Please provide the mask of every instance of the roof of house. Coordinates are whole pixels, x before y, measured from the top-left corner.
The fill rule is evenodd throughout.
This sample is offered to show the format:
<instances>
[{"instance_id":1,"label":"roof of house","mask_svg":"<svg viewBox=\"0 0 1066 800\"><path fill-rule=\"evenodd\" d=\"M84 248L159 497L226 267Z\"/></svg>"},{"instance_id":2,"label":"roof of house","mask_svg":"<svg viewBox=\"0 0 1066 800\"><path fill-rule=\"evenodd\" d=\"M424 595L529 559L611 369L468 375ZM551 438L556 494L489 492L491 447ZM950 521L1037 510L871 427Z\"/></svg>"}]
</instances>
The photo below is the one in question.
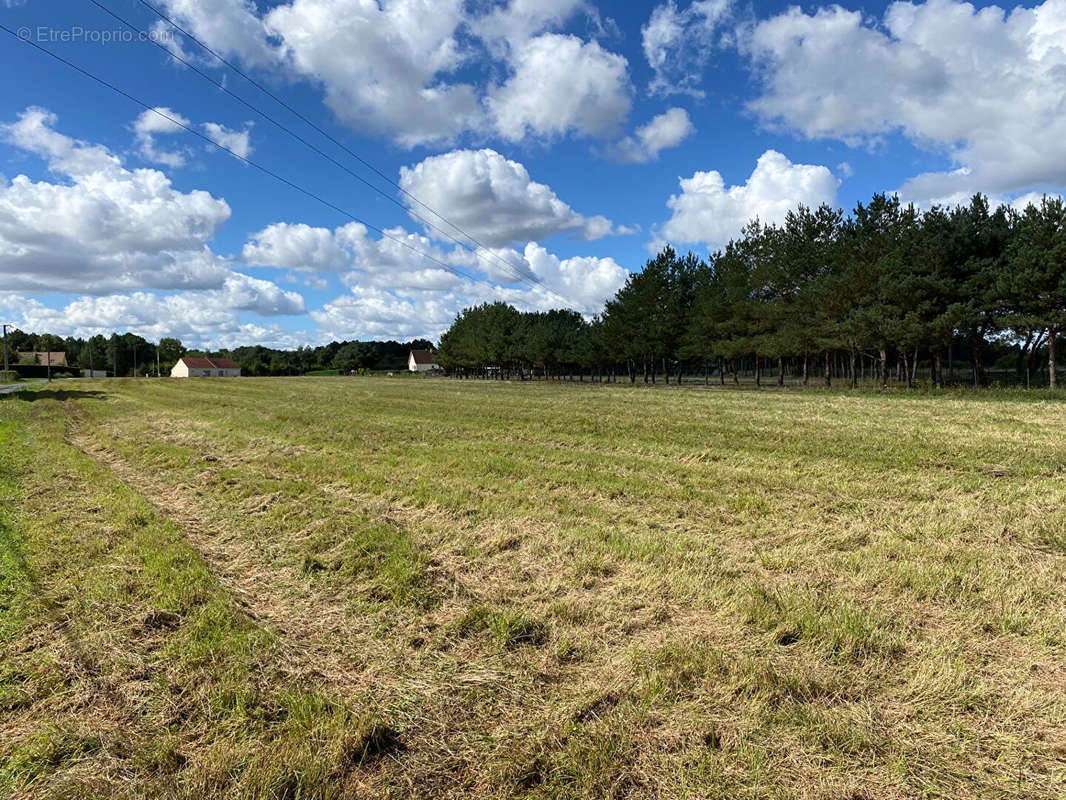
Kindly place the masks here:
<instances>
[{"instance_id":1,"label":"roof of house","mask_svg":"<svg viewBox=\"0 0 1066 800\"><path fill-rule=\"evenodd\" d=\"M66 365L66 353L62 351L53 351L49 352L41 351L19 351L18 356L20 360L27 360L31 359L36 363L41 364Z\"/></svg>"},{"instance_id":2,"label":"roof of house","mask_svg":"<svg viewBox=\"0 0 1066 800\"><path fill-rule=\"evenodd\" d=\"M187 367L195 369L239 369L240 365L232 359L217 357L183 357L178 360L184 362Z\"/></svg>"},{"instance_id":3,"label":"roof of house","mask_svg":"<svg viewBox=\"0 0 1066 800\"><path fill-rule=\"evenodd\" d=\"M415 363L415 364L426 365L436 364L435 354L434 351L414 349L410 351Z\"/></svg>"}]
</instances>

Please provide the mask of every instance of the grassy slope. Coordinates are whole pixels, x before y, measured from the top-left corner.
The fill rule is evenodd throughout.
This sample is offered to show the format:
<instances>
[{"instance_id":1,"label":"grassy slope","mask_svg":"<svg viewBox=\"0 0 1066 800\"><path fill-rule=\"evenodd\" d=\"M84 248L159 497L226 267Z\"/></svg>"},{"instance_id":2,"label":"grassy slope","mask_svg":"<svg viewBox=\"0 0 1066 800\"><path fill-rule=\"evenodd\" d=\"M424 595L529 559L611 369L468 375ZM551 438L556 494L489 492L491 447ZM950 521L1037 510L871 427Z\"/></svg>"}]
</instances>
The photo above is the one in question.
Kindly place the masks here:
<instances>
[{"instance_id":1,"label":"grassy slope","mask_svg":"<svg viewBox=\"0 0 1066 800\"><path fill-rule=\"evenodd\" d=\"M0 401L0 490L14 501L4 524L0 683L0 787L18 793L239 795L741 797L1056 797L1066 791L1066 538L1064 404L1027 398L896 397L319 378L227 381L98 381L99 397ZM159 626L153 610L175 612Z\"/></svg>"}]
</instances>

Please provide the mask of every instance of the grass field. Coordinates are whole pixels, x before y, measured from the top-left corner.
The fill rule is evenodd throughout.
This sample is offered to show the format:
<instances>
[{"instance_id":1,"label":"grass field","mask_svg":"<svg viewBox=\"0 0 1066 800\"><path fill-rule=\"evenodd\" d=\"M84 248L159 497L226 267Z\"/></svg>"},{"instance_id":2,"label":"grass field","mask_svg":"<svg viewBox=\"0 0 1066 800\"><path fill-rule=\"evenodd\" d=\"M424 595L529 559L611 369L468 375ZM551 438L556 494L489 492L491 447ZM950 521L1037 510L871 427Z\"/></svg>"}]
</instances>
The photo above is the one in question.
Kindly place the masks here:
<instances>
[{"instance_id":1,"label":"grass field","mask_svg":"<svg viewBox=\"0 0 1066 800\"><path fill-rule=\"evenodd\" d=\"M898 395L334 378L81 381L0 398L0 797L838 798L1054 798L1066 793L1066 404L1046 395Z\"/></svg>"}]
</instances>

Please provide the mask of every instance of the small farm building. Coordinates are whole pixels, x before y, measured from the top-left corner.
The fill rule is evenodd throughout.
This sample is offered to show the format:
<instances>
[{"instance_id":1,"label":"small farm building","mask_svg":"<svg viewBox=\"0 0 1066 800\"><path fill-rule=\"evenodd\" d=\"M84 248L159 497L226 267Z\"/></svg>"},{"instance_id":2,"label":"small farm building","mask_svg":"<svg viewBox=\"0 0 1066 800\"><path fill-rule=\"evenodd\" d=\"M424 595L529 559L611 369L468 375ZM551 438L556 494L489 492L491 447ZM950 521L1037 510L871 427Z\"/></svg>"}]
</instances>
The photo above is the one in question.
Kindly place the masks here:
<instances>
[{"instance_id":1,"label":"small farm building","mask_svg":"<svg viewBox=\"0 0 1066 800\"><path fill-rule=\"evenodd\" d=\"M414 349L410 351L408 369L412 372L429 372L441 369L438 364L437 365L434 351L430 350L424 350Z\"/></svg>"},{"instance_id":2,"label":"small farm building","mask_svg":"<svg viewBox=\"0 0 1066 800\"><path fill-rule=\"evenodd\" d=\"M181 357L171 370L171 377L239 377L241 373L240 365L231 359L218 357Z\"/></svg>"}]
</instances>

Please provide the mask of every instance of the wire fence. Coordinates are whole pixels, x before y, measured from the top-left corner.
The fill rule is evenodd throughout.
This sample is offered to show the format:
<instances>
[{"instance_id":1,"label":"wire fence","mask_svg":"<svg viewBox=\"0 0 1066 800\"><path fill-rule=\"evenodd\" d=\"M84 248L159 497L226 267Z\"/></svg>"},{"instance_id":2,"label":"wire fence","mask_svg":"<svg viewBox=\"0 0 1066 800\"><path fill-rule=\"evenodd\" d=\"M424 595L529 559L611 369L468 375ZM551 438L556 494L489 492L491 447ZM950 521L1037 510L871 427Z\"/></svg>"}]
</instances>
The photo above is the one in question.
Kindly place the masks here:
<instances>
[{"instance_id":1,"label":"wire fence","mask_svg":"<svg viewBox=\"0 0 1066 800\"><path fill-rule=\"evenodd\" d=\"M801 370L787 367L782 375L776 366L768 366L757 371L753 368L719 371L717 364L708 364L707 369L696 366L685 366L679 373L675 364L667 377L660 371L646 375L641 371L633 373L626 369L594 369L562 368L552 371L540 368L511 369L487 368L438 373L449 378L517 382L627 383L651 385L741 387L794 387L823 388L827 386L824 371L811 369L805 379ZM965 364L942 369L941 385L945 388L1049 388L1048 368L1031 370L1027 373L1005 368L983 368L976 375L971 365ZM927 389L935 386L933 367L919 365L909 382L899 370L891 369L885 384L888 388L907 389ZM879 388L882 384L876 369L868 367L858 371L855 384L864 388ZM829 386L837 388L853 385L850 373L842 368L831 373ZM1056 369L1059 384L1063 385L1064 374Z\"/></svg>"}]
</instances>

